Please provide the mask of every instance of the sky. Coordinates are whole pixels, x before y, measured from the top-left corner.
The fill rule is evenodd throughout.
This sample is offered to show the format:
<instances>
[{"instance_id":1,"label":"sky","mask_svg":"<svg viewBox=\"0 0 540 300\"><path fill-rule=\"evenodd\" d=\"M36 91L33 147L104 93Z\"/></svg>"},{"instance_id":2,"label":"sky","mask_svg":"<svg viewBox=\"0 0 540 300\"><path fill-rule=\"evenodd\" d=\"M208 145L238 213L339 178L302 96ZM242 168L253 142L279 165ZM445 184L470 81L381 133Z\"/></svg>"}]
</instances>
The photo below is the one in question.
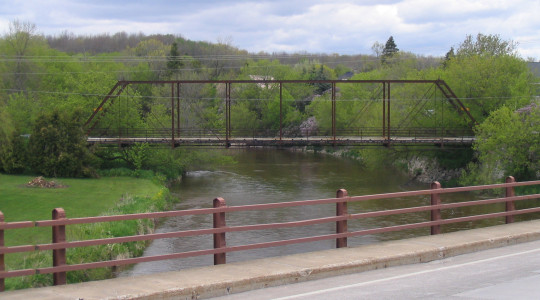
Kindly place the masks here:
<instances>
[{"instance_id":1,"label":"sky","mask_svg":"<svg viewBox=\"0 0 540 300\"><path fill-rule=\"evenodd\" d=\"M190 40L216 42L221 41L251 52L299 52L337 54L373 54L372 47L375 42L385 43L391 35L400 50L423 55L444 56L451 47L457 47L467 35L496 34L505 40L511 40L518 43L518 54L525 59L540 60L540 0L388 0L336 1L322 0L229 0L214 1L206 0L152 0L148 1L138 0L122 1L116 0L0 0L0 34L6 34L13 19L36 24L38 33L46 35L57 35L65 31L80 35L112 34L119 32L152 34L156 33L180 35Z\"/></svg>"}]
</instances>

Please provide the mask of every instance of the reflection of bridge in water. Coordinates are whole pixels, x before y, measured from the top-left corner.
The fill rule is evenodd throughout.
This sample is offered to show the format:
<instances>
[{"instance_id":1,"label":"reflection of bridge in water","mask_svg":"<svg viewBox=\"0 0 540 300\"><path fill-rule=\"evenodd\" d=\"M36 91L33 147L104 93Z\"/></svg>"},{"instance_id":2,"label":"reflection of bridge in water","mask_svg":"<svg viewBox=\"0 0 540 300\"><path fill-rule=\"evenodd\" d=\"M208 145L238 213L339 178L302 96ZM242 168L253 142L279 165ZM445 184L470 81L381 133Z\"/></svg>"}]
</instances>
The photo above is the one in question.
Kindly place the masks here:
<instances>
[{"instance_id":1,"label":"reflection of bridge in water","mask_svg":"<svg viewBox=\"0 0 540 300\"><path fill-rule=\"evenodd\" d=\"M300 146L325 146L414 145L467 145L475 141L472 127L476 122L467 108L444 81L440 80L252 80L223 80L219 81L199 80L179 80L175 81L119 81L102 101L85 124L88 142L92 144L112 144L127 145L141 143L172 145L172 147L185 146L221 146L230 147L275 146L289 147ZM130 86L149 85L170 86L170 97L166 97L168 120L170 127L164 128L163 124L147 129L112 127L102 128L100 121L108 112L113 111L114 104L129 96L122 95ZM331 107L326 128L292 130L284 125L285 112L283 108L285 100L283 96L283 87L296 84L325 84L329 86L327 102ZM237 129L236 115L232 117L231 108L242 99L237 99L233 96L232 85L236 86L255 85L262 89L279 89L279 124L274 124L272 129ZM221 101L220 111L223 125L219 128L199 129L189 125L181 124L182 113L190 109L185 103L189 98L180 92L191 87L206 85L220 86L223 91L222 97L214 96L213 100ZM364 127L354 128L349 126L337 125L340 116L337 112L339 98L337 85L342 86L348 84L370 84L375 92L362 108L354 112L357 119L369 115L367 107L374 103L378 103L380 110L376 107L376 114L382 124L382 127ZM419 112L433 114L434 109L428 109L426 103L438 90L441 94L441 98L452 113L461 115L467 125L460 127L453 127L443 121L436 127L410 127L411 121ZM397 103L400 99L392 99L390 87L396 84L404 85L419 84L427 84L429 88L422 97L414 98L411 105L401 105L401 110L391 114L391 103ZM131 104L127 104L122 108L116 108L117 111L124 110ZM440 114L444 118L444 108L441 104Z\"/></svg>"}]
</instances>

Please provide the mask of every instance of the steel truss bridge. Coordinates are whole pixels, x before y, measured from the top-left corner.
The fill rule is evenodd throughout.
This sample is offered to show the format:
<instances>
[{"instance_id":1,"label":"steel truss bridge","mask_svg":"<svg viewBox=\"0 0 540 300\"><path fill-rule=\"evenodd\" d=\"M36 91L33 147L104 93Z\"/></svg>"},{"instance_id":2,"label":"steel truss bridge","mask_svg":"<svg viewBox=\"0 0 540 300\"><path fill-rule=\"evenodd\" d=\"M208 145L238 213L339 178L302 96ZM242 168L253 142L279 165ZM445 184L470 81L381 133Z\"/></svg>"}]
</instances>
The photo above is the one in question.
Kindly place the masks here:
<instances>
[{"instance_id":1,"label":"steel truss bridge","mask_svg":"<svg viewBox=\"0 0 540 300\"><path fill-rule=\"evenodd\" d=\"M469 145L475 140L472 128L477 122L469 111L446 83L442 80L172 80L170 81L118 81L97 107L84 125L88 143L104 145L127 145L141 143L168 145L173 147L186 146L208 146L239 147L262 146L290 147L299 146L319 146L420 145ZM466 120L467 127L414 127L391 124L391 106L396 100L391 98L391 86L395 84L409 85L416 84L428 84L433 92L440 91L443 99ZM166 109L170 115L170 123L168 127L162 126L149 129L100 127L100 120L107 114L129 86L150 85L170 86L170 106ZM291 130L284 127L283 86L290 84L324 84L329 85L331 108L331 128L310 130ZM241 129L232 127L235 121L230 108L235 105L235 100L231 95L232 86L241 84L255 84L261 87L279 88L279 129ZM382 101L381 118L381 127L373 127L337 128L337 84L369 84L379 86L378 101ZM204 85L206 84L220 85L225 90L223 98L223 110L224 126L220 128L205 129L182 126L181 119L182 115L181 106L182 101L181 90L194 85ZM409 118L412 112L422 110L425 97L414 102L414 107L404 119Z\"/></svg>"}]
</instances>

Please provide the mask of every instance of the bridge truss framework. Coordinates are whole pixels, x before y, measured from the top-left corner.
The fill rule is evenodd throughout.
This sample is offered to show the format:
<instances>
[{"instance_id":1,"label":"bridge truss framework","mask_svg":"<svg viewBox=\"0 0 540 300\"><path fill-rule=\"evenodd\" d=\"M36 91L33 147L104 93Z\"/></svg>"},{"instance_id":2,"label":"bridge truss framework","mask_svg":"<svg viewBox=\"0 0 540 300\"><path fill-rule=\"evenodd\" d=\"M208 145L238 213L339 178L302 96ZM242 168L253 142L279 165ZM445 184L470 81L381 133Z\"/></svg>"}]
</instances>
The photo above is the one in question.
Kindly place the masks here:
<instances>
[{"instance_id":1,"label":"bridge truss framework","mask_svg":"<svg viewBox=\"0 0 540 300\"><path fill-rule=\"evenodd\" d=\"M207 145L211 146L222 145L226 147L237 146L280 146L333 145L383 145L440 144L471 144L475 138L470 134L472 126L477 123L469 111L444 80L436 80L176 80L154 81L118 81L93 112L84 125L89 143L108 144L117 144L152 143L169 144L173 147L180 146L200 146ZM171 122L169 136L156 138L152 136L152 132L138 133L137 137L104 136L92 137L91 134L107 111L128 86L141 84L160 85L170 85ZM433 84L458 113L466 119L470 126L468 130L453 128L433 129L417 128L404 131L392 128L391 119L391 84ZM231 89L232 84L245 84L274 85L279 85L279 107L280 111L279 136L269 137L232 137L232 131L231 108L232 104ZM331 135L299 137L284 137L283 126L283 85L292 83L303 84L329 84L331 95ZM181 136L180 116L181 86L190 84L225 84L225 127L220 132L220 136L209 137L201 130L200 136L196 137ZM336 124L336 93L338 84L380 84L382 88L382 128L366 128L353 133L338 131Z\"/></svg>"}]
</instances>

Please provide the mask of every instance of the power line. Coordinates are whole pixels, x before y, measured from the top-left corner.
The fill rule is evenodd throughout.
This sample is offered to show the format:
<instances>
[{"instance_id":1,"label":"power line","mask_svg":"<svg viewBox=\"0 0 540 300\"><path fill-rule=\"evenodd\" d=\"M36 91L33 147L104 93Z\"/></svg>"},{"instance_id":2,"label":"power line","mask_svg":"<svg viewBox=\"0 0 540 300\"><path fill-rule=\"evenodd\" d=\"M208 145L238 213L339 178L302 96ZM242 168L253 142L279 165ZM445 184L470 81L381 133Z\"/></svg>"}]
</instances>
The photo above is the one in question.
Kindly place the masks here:
<instances>
[{"instance_id":1,"label":"power line","mask_svg":"<svg viewBox=\"0 0 540 300\"><path fill-rule=\"evenodd\" d=\"M15 93L34 93L49 94L70 96L77 95L75 96L94 97L106 97L108 94L90 93L66 92L34 90L3 89L2 89L0 91L3 91ZM459 98L461 100L469 100L473 101L484 100L500 100L533 98L534 96L529 97L525 96L520 96L514 97L509 96L505 97L481 97ZM339 98L335 101L348 102L365 101L367 102L382 101L382 98L378 99L368 98L356 98L352 99L348 98ZM144 95L129 95L133 98L158 99L165 99L170 100L172 96L158 96L152 95L148 96ZM326 99L322 96L311 99L282 99L285 101L294 101L301 102L299 101L311 102L319 100L331 102L331 99ZM180 97L184 100L222 100L226 97ZM231 98L231 100L240 101L275 101L271 98ZM425 98L391 98L391 100L402 101L418 101ZM438 97L433 100L445 101L447 99L442 97Z\"/></svg>"},{"instance_id":2,"label":"power line","mask_svg":"<svg viewBox=\"0 0 540 300\"><path fill-rule=\"evenodd\" d=\"M44 62L53 63L63 62L67 63L76 62L85 63L108 62L116 63L121 62L166 62L172 59L185 62L200 61L240 61L250 59L254 59L261 60L266 59L281 60L299 60L299 62L306 58L323 60L327 63L347 63L363 61L378 61L381 59L376 57L359 55L357 59L351 60L341 60L327 61L327 59L337 58L334 56L293 56L251 55L217 55L187 56L113 56L109 57L93 56L73 56L69 57L53 56L20 56L0 55L0 62ZM394 57L391 59L396 61L409 59L411 58L406 56L404 57ZM431 60L437 60L439 59L425 58Z\"/></svg>"}]
</instances>

